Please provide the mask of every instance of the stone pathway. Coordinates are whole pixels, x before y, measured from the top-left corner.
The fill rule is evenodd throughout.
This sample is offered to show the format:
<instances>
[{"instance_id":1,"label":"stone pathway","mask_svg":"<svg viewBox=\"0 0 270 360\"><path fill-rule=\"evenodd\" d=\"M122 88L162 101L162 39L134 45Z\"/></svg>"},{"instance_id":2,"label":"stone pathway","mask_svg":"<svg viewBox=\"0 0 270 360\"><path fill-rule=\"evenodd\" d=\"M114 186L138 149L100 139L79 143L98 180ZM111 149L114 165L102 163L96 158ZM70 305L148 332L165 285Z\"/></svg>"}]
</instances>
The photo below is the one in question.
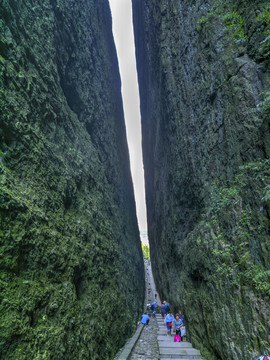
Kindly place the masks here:
<instances>
[{"instance_id":1,"label":"stone pathway","mask_svg":"<svg viewBox=\"0 0 270 360\"><path fill-rule=\"evenodd\" d=\"M179 359L186 360L193 359L202 360L200 352L192 347L192 344L186 341L178 343L174 343L174 337L175 333L172 333L172 336L167 336L167 328L164 324L164 320L161 315L157 313L156 318L158 325L158 334L157 338L159 347L159 356L157 359L165 360L172 359Z\"/></svg>"},{"instance_id":2,"label":"stone pathway","mask_svg":"<svg viewBox=\"0 0 270 360\"><path fill-rule=\"evenodd\" d=\"M147 295L146 300L147 298L147 303L151 303L150 304L154 301L156 301L159 306L161 306L161 302L159 296L159 295L156 290L155 284L152 273L151 263L147 261L145 269L146 283L146 287Z\"/></svg>"},{"instance_id":3,"label":"stone pathway","mask_svg":"<svg viewBox=\"0 0 270 360\"><path fill-rule=\"evenodd\" d=\"M159 351L157 339L158 330L158 326L157 321L155 317L151 317L150 321L148 326L144 326L144 328L129 358L133 360L140 359L155 359L155 360L159 359ZM146 261L145 264L145 273L146 291L145 308L147 303L151 303L155 300L160 306L160 300L156 291L154 282L152 274L151 263ZM157 298L155 298L155 294L157 294Z\"/></svg>"},{"instance_id":4,"label":"stone pathway","mask_svg":"<svg viewBox=\"0 0 270 360\"><path fill-rule=\"evenodd\" d=\"M173 359L192 360L190 359L202 360L199 351L193 348L191 343L185 341L181 343L174 343L174 336L167 337L167 329L164 325L164 320L160 314L156 314L156 316L150 318L149 325L139 329L143 325L139 325L138 330L140 330L136 337L136 333L132 338L128 340L124 348L120 350L114 359L123 360L137 360L141 359L146 360L166 360ZM156 290L152 274L151 265L149 262L145 262L146 278L145 276L146 286L145 309L147 303L151 304L155 300L159 305L161 304L160 299Z\"/></svg>"},{"instance_id":5,"label":"stone pathway","mask_svg":"<svg viewBox=\"0 0 270 360\"><path fill-rule=\"evenodd\" d=\"M132 338L127 340L126 344L123 348L119 350L114 359L114 360L141 359L159 359L159 353L157 340L157 336L158 328L156 319L152 316L148 326L144 326L144 327L137 341L136 333ZM160 300L156 291L151 268L151 263L145 259L145 300L144 309L146 309L146 305L153 302L155 298L155 294L157 294L156 302L160 305ZM135 338L136 345L133 347L132 343L134 342Z\"/></svg>"},{"instance_id":6,"label":"stone pathway","mask_svg":"<svg viewBox=\"0 0 270 360\"><path fill-rule=\"evenodd\" d=\"M155 317L151 317L150 320L149 325L144 327L140 337L137 342L129 358L133 360L140 359L148 360L149 359L155 359L155 360L159 359L159 349L157 339L158 328L157 321Z\"/></svg>"}]
</instances>

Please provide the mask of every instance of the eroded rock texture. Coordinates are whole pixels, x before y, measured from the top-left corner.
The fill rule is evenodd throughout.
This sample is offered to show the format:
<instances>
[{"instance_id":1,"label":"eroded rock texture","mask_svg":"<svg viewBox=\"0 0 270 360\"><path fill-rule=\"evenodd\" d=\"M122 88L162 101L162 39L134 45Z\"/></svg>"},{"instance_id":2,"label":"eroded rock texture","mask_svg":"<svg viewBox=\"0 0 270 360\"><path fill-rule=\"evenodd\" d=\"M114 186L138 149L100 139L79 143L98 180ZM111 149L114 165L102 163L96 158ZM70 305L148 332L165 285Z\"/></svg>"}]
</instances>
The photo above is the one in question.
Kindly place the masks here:
<instances>
[{"instance_id":1,"label":"eroded rock texture","mask_svg":"<svg viewBox=\"0 0 270 360\"><path fill-rule=\"evenodd\" d=\"M141 100L143 143L150 248L154 276L160 295L170 301L176 309L182 308L187 318L188 333L194 345L201 350L206 359L252 359L263 351L270 351L266 336L270 320L269 301L270 288L269 187L270 164L269 157L269 98L270 10L268 1L158 0L133 0L137 63Z\"/></svg>"},{"instance_id":2,"label":"eroded rock texture","mask_svg":"<svg viewBox=\"0 0 270 360\"><path fill-rule=\"evenodd\" d=\"M118 67L111 29L111 17L107 0L58 0L2 0L0 7L0 207L1 274L0 283L1 314L0 337L1 359L110 359L133 331L138 314L142 311L144 292L144 273L130 172L122 105Z\"/></svg>"}]
</instances>

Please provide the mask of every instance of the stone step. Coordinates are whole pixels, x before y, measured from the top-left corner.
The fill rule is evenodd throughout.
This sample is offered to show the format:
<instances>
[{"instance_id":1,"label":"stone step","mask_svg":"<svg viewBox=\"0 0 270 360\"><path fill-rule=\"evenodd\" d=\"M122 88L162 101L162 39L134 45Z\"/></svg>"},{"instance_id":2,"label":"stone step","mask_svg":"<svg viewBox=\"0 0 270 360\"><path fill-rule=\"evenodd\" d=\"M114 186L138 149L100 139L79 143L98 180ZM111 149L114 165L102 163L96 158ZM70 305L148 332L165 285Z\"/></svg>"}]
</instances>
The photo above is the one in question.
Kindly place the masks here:
<instances>
[{"instance_id":1,"label":"stone step","mask_svg":"<svg viewBox=\"0 0 270 360\"><path fill-rule=\"evenodd\" d=\"M157 331L158 330L160 332L166 333L167 335L168 331L167 327L161 326L163 327L158 327ZM172 330L171 328L171 336L174 336L176 333L173 328Z\"/></svg>"},{"instance_id":2,"label":"stone step","mask_svg":"<svg viewBox=\"0 0 270 360\"><path fill-rule=\"evenodd\" d=\"M159 332L166 333L167 335L167 331L168 331L166 327L159 327L158 330ZM172 334L173 336L177 333L174 331L174 328L171 332L171 336Z\"/></svg>"},{"instance_id":3,"label":"stone step","mask_svg":"<svg viewBox=\"0 0 270 360\"><path fill-rule=\"evenodd\" d=\"M178 354L172 355L165 355L161 354L163 355L159 355L159 359L174 359L195 360L203 360L200 356L194 355L195 356L176 355Z\"/></svg>"},{"instance_id":4,"label":"stone step","mask_svg":"<svg viewBox=\"0 0 270 360\"><path fill-rule=\"evenodd\" d=\"M162 347L158 350L160 350L160 355L170 355L168 356L174 355L172 356L179 355L188 357L191 356L195 356L200 357L200 353L198 350L191 348L170 348L164 348Z\"/></svg>"},{"instance_id":5,"label":"stone step","mask_svg":"<svg viewBox=\"0 0 270 360\"><path fill-rule=\"evenodd\" d=\"M170 348L176 349L174 348L178 349L180 348L184 350L192 349L192 346L182 346L183 343L177 343L179 342L173 343L167 343L162 341L161 343L160 341L159 348L165 349Z\"/></svg>"},{"instance_id":6,"label":"stone step","mask_svg":"<svg viewBox=\"0 0 270 360\"><path fill-rule=\"evenodd\" d=\"M167 335L167 329L159 329L158 332L158 334L163 335L161 334L166 335ZM171 336L174 336L176 334L173 332L172 331Z\"/></svg>"},{"instance_id":7,"label":"stone step","mask_svg":"<svg viewBox=\"0 0 270 360\"><path fill-rule=\"evenodd\" d=\"M192 348L192 344L191 344L187 342L186 343L182 342L174 342L163 340L165 341L161 340L159 342L159 347L162 348L170 348L168 347L175 348L180 348L185 349L189 348L190 349Z\"/></svg>"},{"instance_id":8,"label":"stone step","mask_svg":"<svg viewBox=\"0 0 270 360\"><path fill-rule=\"evenodd\" d=\"M156 314L155 317L158 328L157 339L159 347L159 353L160 351L159 359L162 360L176 359L187 360L202 360L201 356L199 351L193 348L191 343L184 340L183 342L175 343L174 338L175 332L172 331L171 336L167 336L167 328L164 322L164 317L160 314Z\"/></svg>"},{"instance_id":9,"label":"stone step","mask_svg":"<svg viewBox=\"0 0 270 360\"><path fill-rule=\"evenodd\" d=\"M169 357L164 355L163 357L163 355L159 357L161 358L159 359L166 360L176 359L187 360L195 359L198 360L203 360L202 358L197 356L195 358L194 356L192 357L180 356L180 357L176 355L176 357L172 356Z\"/></svg>"},{"instance_id":10,"label":"stone step","mask_svg":"<svg viewBox=\"0 0 270 360\"><path fill-rule=\"evenodd\" d=\"M164 341L173 343L174 341L174 336L170 337L166 337L168 336L165 334L158 334L158 339L156 340L160 341ZM184 344L190 344L189 342L184 340L183 343Z\"/></svg>"},{"instance_id":11,"label":"stone step","mask_svg":"<svg viewBox=\"0 0 270 360\"><path fill-rule=\"evenodd\" d=\"M168 330L167 329L167 327L163 324L162 324L157 327L160 329Z\"/></svg>"}]
</instances>

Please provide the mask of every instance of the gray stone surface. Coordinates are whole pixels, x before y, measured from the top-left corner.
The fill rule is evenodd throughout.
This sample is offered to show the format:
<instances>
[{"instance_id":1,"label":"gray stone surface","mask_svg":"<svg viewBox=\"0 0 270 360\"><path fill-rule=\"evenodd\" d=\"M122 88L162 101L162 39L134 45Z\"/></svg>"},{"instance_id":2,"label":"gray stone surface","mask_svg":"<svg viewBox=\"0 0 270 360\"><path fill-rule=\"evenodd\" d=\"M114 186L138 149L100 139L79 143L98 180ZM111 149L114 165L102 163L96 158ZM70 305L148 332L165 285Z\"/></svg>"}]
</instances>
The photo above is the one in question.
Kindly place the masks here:
<instances>
[{"instance_id":1,"label":"gray stone surface","mask_svg":"<svg viewBox=\"0 0 270 360\"><path fill-rule=\"evenodd\" d=\"M264 350L270 351L266 330L270 324L269 279L265 275L270 269L270 251L269 232L270 202L265 196L269 180L269 160L270 144L269 119L270 109L269 102L270 74L270 57L268 32L270 28L269 15L268 0L191 0L133 0L133 9L138 75L141 99L143 156L145 172L148 227L153 273L160 296L170 302L174 311L181 309L186 317L189 338L200 349L208 360L253 360ZM268 54L264 54L263 47L266 42Z\"/></svg>"},{"instance_id":2,"label":"gray stone surface","mask_svg":"<svg viewBox=\"0 0 270 360\"><path fill-rule=\"evenodd\" d=\"M150 322L148 326L145 326L139 339L130 357L130 359L134 360L139 359L155 359L155 360L159 359L159 350L157 340L157 332L158 328L157 323L155 318L151 318Z\"/></svg>"},{"instance_id":3,"label":"gray stone surface","mask_svg":"<svg viewBox=\"0 0 270 360\"><path fill-rule=\"evenodd\" d=\"M185 341L183 342L174 342L174 337L175 333L172 332L171 336L167 336L167 331L164 325L164 321L160 314L156 315L158 327L159 329L157 338L159 347L160 359L166 358L183 359L183 358L188 359L201 359L201 355L199 351L193 348L191 343Z\"/></svg>"},{"instance_id":4,"label":"gray stone surface","mask_svg":"<svg viewBox=\"0 0 270 360\"><path fill-rule=\"evenodd\" d=\"M168 339L167 335L165 339L160 339L160 337L157 339L159 343L159 348L182 348L180 349L192 348L192 344L188 342L178 343L177 343L173 341L173 337L169 338Z\"/></svg>"},{"instance_id":5,"label":"gray stone surface","mask_svg":"<svg viewBox=\"0 0 270 360\"><path fill-rule=\"evenodd\" d=\"M157 333L158 327L156 318L151 316L150 312L150 320L149 325L145 326L140 330L138 329L131 339L128 340L123 348L116 354L115 359L119 360L134 359L159 359L159 353L157 341ZM151 266L150 262L145 260L145 301L144 306L146 310L146 308L148 303L152 303L155 298L155 294L157 294L156 302L160 305L160 300L155 288L154 280L153 279ZM141 324L138 326L141 327Z\"/></svg>"},{"instance_id":6,"label":"gray stone surface","mask_svg":"<svg viewBox=\"0 0 270 360\"><path fill-rule=\"evenodd\" d=\"M0 271L1 295L0 358L13 360L44 359L84 359L99 360L110 359L136 329L136 322L143 309L144 291L144 274L143 259L136 213L121 95L121 83L112 32L111 12L107 0L67 0L61 1L1 0L0 5L0 234L1 260Z\"/></svg>"},{"instance_id":7,"label":"gray stone surface","mask_svg":"<svg viewBox=\"0 0 270 360\"><path fill-rule=\"evenodd\" d=\"M144 325L140 323L137 329L137 330L131 339L129 339L129 340L121 352L117 359L120 360L125 360L129 358L130 354L142 332L144 329Z\"/></svg>"}]
</instances>

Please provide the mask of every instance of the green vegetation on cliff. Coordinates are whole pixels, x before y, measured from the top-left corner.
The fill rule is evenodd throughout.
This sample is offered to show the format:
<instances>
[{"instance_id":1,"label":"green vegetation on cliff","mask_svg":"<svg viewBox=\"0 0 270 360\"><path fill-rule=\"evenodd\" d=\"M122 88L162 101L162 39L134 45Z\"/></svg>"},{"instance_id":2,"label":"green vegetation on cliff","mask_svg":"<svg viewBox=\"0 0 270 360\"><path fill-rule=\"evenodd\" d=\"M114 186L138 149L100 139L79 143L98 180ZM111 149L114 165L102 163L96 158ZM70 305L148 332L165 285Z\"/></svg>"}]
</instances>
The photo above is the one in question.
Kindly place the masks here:
<instances>
[{"instance_id":1,"label":"green vegetation on cliff","mask_svg":"<svg viewBox=\"0 0 270 360\"><path fill-rule=\"evenodd\" d=\"M152 1L133 1L136 51L141 102L143 150L146 184L146 199L148 211L148 228L153 274L161 297L169 300L176 309L182 308L186 316L189 336L194 345L200 349L207 360L251 360L264 351L270 351L265 329L270 325L269 280L270 263L269 252L269 158L270 152L269 109L270 69L269 46L269 2L263 0L249 1L236 0Z\"/></svg>"},{"instance_id":2,"label":"green vegetation on cliff","mask_svg":"<svg viewBox=\"0 0 270 360\"><path fill-rule=\"evenodd\" d=\"M268 305L270 292L270 264L269 205L269 192L270 166L269 159L256 162L248 163L242 167L235 181L225 187L221 187L217 183L213 184L210 198L202 215L202 219L179 247L177 251L179 255L183 252L190 255L184 259L179 269L183 274L179 286L179 294L174 294L178 300L184 307L188 307L188 303L192 302L195 313L189 316L190 327L194 333L193 341L199 346L203 343L206 348L202 351L207 359L215 359L217 355L225 358L227 342L224 338L234 343L235 347L232 353L235 358L242 356L249 358L269 348L267 340L267 325L270 314ZM196 329L200 321L204 322L204 328L200 328L204 335L209 337L216 349L216 356L207 350L207 344ZM215 313L216 321L225 324L225 328L217 339L216 332L217 326L210 326L212 309ZM249 201L251 188L257 203L256 210ZM242 345L246 348L243 356L239 350Z\"/></svg>"},{"instance_id":3,"label":"green vegetation on cliff","mask_svg":"<svg viewBox=\"0 0 270 360\"><path fill-rule=\"evenodd\" d=\"M27 1L3 0L0 9L0 234L0 358L5 360L54 359L111 359L135 329L138 315L142 312L144 294L144 271L129 164L116 55L112 36L110 10L107 1Z\"/></svg>"},{"instance_id":4,"label":"green vegetation on cliff","mask_svg":"<svg viewBox=\"0 0 270 360\"><path fill-rule=\"evenodd\" d=\"M252 1L232 0L222 1L216 0L203 16L199 17L197 31L206 31L206 27L211 27L211 21L216 21L223 22L225 25L226 36L234 42L236 46L240 46L240 50L245 51L241 46L246 46L247 52L255 61L262 62L270 58L270 11L269 2L265 0Z\"/></svg>"},{"instance_id":5,"label":"green vegetation on cliff","mask_svg":"<svg viewBox=\"0 0 270 360\"><path fill-rule=\"evenodd\" d=\"M143 254L144 259L146 259L150 261L150 250L148 245L144 244L142 244L142 248Z\"/></svg>"}]
</instances>

